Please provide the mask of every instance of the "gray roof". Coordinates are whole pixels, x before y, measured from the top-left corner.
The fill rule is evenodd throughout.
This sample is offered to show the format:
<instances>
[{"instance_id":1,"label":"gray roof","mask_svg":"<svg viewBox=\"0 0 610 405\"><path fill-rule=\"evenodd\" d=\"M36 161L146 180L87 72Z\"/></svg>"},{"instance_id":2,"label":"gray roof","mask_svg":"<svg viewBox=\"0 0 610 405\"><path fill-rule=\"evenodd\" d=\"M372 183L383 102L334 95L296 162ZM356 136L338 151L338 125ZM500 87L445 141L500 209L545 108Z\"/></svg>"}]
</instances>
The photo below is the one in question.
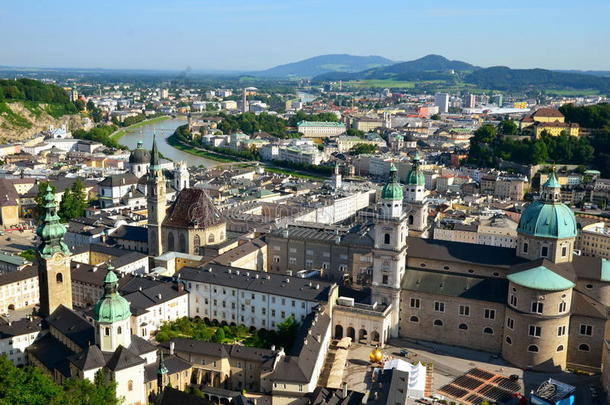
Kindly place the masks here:
<instances>
[{"instance_id":1,"label":"gray roof","mask_svg":"<svg viewBox=\"0 0 610 405\"><path fill-rule=\"evenodd\" d=\"M148 231L146 227L135 226L129 225L121 225L115 232L110 235L112 238L119 239L141 242L148 242Z\"/></svg>"},{"instance_id":2,"label":"gray roof","mask_svg":"<svg viewBox=\"0 0 610 405\"><path fill-rule=\"evenodd\" d=\"M76 354L60 341L49 333L36 341L26 349L28 353L30 353L45 366L48 370L52 371L56 369L60 371L65 377L70 377L69 365L67 358Z\"/></svg>"},{"instance_id":3,"label":"gray roof","mask_svg":"<svg viewBox=\"0 0 610 405\"><path fill-rule=\"evenodd\" d=\"M110 356L106 364L107 368L112 371L117 371L136 366L140 364L144 364L145 360L136 353L128 348L126 348L123 346L119 346Z\"/></svg>"},{"instance_id":4,"label":"gray roof","mask_svg":"<svg viewBox=\"0 0 610 405\"><path fill-rule=\"evenodd\" d=\"M168 374L171 375L191 368L192 366L190 363L175 356L165 355L164 360L165 365L168 370ZM144 381L147 382L151 381L155 381L157 377L158 362L153 362L153 363L146 365L144 369Z\"/></svg>"},{"instance_id":5,"label":"gray roof","mask_svg":"<svg viewBox=\"0 0 610 405\"><path fill-rule=\"evenodd\" d=\"M75 365L79 369L85 371L100 368L105 366L106 362L103 354L97 345L90 345L81 352L69 358L69 361Z\"/></svg>"},{"instance_id":6,"label":"gray roof","mask_svg":"<svg viewBox=\"0 0 610 405\"><path fill-rule=\"evenodd\" d=\"M342 389L335 389L323 387L317 387L313 393L310 403L312 405L361 405L364 398L365 394L360 392L348 390L348 395L344 398Z\"/></svg>"},{"instance_id":7,"label":"gray roof","mask_svg":"<svg viewBox=\"0 0 610 405\"><path fill-rule=\"evenodd\" d=\"M124 174L112 175L106 178L99 183L99 187L117 187L127 185L133 185L138 184L138 177L131 173L126 173Z\"/></svg>"},{"instance_id":8,"label":"gray roof","mask_svg":"<svg viewBox=\"0 0 610 405\"><path fill-rule=\"evenodd\" d=\"M477 265L499 267L507 268L513 265L526 262L526 260L516 256L514 248L507 248L484 245L419 238L417 237L408 237L407 241L408 249L408 257L413 258L419 258L455 262L469 263Z\"/></svg>"},{"instance_id":9,"label":"gray roof","mask_svg":"<svg viewBox=\"0 0 610 405\"><path fill-rule=\"evenodd\" d=\"M31 318L31 320L25 318L10 322L10 324L2 319L0 319L0 339L5 339L32 333L41 331L41 321L37 318L38 319Z\"/></svg>"},{"instance_id":10,"label":"gray roof","mask_svg":"<svg viewBox=\"0 0 610 405\"><path fill-rule=\"evenodd\" d=\"M72 310L62 305L60 305L51 315L46 318L47 323L71 340L80 347L84 349L95 342L95 336L94 327L89 322Z\"/></svg>"},{"instance_id":11,"label":"gray roof","mask_svg":"<svg viewBox=\"0 0 610 405\"><path fill-rule=\"evenodd\" d=\"M414 269L408 268L403 278L402 285L403 290L413 291L471 299L501 303L506 302L508 287L508 281L504 278L493 278L469 276L452 273L445 273L427 270Z\"/></svg>"},{"instance_id":12,"label":"gray roof","mask_svg":"<svg viewBox=\"0 0 610 405\"><path fill-rule=\"evenodd\" d=\"M220 358L232 358L255 362L264 363L274 358L277 352L273 350L235 345L229 345L211 342L206 342L194 339L186 338L175 338L170 341L174 343L174 350L178 352L201 354L213 356ZM169 344L163 344L163 346L168 348Z\"/></svg>"},{"instance_id":13,"label":"gray roof","mask_svg":"<svg viewBox=\"0 0 610 405\"><path fill-rule=\"evenodd\" d=\"M159 405L174 405L178 404L183 405L213 405L213 403L209 400L202 398L196 396L171 387L165 387L157 403Z\"/></svg>"},{"instance_id":14,"label":"gray roof","mask_svg":"<svg viewBox=\"0 0 610 405\"><path fill-rule=\"evenodd\" d=\"M21 270L0 274L0 285L5 285L14 283L22 281L27 279L36 277L38 276L37 271L37 267L33 266L28 266Z\"/></svg>"},{"instance_id":15,"label":"gray roof","mask_svg":"<svg viewBox=\"0 0 610 405\"><path fill-rule=\"evenodd\" d=\"M307 279L303 278L237 268L215 264L207 264L199 268L187 267L182 268L178 274L182 280L199 282L224 286L239 289L245 289L255 292L264 293L310 301L327 301L329 292L333 284L328 282Z\"/></svg>"},{"instance_id":16,"label":"gray roof","mask_svg":"<svg viewBox=\"0 0 610 405\"><path fill-rule=\"evenodd\" d=\"M376 381L372 385L367 402L367 405L384 405L405 404L407 400L408 390L409 376L408 372L395 369L387 369L382 370Z\"/></svg>"}]
</instances>

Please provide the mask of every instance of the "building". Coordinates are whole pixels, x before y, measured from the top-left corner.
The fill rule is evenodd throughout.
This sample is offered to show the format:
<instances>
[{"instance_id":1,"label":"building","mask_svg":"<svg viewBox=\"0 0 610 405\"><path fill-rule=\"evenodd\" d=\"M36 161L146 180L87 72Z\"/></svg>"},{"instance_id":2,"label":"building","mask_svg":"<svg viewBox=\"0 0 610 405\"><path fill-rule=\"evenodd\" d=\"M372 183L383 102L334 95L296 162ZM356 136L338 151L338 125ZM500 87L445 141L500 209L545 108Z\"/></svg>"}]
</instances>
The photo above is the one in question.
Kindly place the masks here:
<instances>
[{"instance_id":1,"label":"building","mask_svg":"<svg viewBox=\"0 0 610 405\"><path fill-rule=\"evenodd\" d=\"M610 260L610 229L607 223L602 221L603 222L595 222L583 225L576 241L575 249L579 250L583 256L589 256L598 257Z\"/></svg>"},{"instance_id":2,"label":"building","mask_svg":"<svg viewBox=\"0 0 610 405\"><path fill-rule=\"evenodd\" d=\"M4 355L16 366L25 366L27 359L25 353L26 349L39 338L42 327L40 321L31 316L27 318L13 321L12 320L6 321L0 319L0 355Z\"/></svg>"},{"instance_id":3,"label":"building","mask_svg":"<svg viewBox=\"0 0 610 405\"><path fill-rule=\"evenodd\" d=\"M30 266L21 270L0 274L0 314L6 314L10 311L33 307L40 302L37 271L36 267Z\"/></svg>"},{"instance_id":4,"label":"building","mask_svg":"<svg viewBox=\"0 0 610 405\"><path fill-rule=\"evenodd\" d=\"M434 105L438 107L438 113L443 114L444 114L448 113L449 109L449 94L447 93L436 93L435 96L435 100Z\"/></svg>"},{"instance_id":5,"label":"building","mask_svg":"<svg viewBox=\"0 0 610 405\"><path fill-rule=\"evenodd\" d=\"M467 94L464 98L463 108L475 108L476 104L476 95L474 94Z\"/></svg>"},{"instance_id":6,"label":"building","mask_svg":"<svg viewBox=\"0 0 610 405\"><path fill-rule=\"evenodd\" d=\"M321 138L332 137L337 136L346 132L346 127L344 123L338 122L327 122L305 121L301 121L297 123L297 128L298 132L302 133L304 137L309 138Z\"/></svg>"}]
</instances>

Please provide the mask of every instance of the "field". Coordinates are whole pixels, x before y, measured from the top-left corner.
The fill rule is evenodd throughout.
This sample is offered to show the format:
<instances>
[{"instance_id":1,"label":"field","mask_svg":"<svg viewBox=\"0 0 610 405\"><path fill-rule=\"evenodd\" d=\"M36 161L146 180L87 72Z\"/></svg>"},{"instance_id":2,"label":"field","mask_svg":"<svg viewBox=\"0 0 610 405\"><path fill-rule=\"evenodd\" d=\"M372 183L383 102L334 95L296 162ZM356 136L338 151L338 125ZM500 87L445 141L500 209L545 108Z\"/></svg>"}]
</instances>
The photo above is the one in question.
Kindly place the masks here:
<instances>
[{"instance_id":1,"label":"field","mask_svg":"<svg viewBox=\"0 0 610 405\"><path fill-rule=\"evenodd\" d=\"M365 80L345 82L345 85L351 86L359 88L398 88L411 89L415 88L415 82L406 81L386 80L372 80Z\"/></svg>"},{"instance_id":2,"label":"field","mask_svg":"<svg viewBox=\"0 0 610 405\"><path fill-rule=\"evenodd\" d=\"M590 89L577 90L567 89L550 89L545 91L548 95L565 96L592 96L600 94L598 90Z\"/></svg>"}]
</instances>

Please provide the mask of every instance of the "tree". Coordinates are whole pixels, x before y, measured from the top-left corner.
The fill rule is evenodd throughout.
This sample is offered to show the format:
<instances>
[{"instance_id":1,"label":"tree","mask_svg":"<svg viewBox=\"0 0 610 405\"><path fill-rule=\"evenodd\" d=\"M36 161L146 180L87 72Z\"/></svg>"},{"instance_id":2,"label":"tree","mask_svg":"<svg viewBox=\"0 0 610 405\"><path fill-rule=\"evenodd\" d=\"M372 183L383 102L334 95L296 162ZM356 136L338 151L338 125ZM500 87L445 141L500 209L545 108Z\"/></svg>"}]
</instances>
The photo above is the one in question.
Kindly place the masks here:
<instances>
[{"instance_id":1,"label":"tree","mask_svg":"<svg viewBox=\"0 0 610 405\"><path fill-rule=\"evenodd\" d=\"M441 120L441 115L439 114L434 114L432 115L431 115L430 119L435 120Z\"/></svg>"},{"instance_id":2,"label":"tree","mask_svg":"<svg viewBox=\"0 0 610 405\"><path fill-rule=\"evenodd\" d=\"M213 340L213 341L217 343L222 343L225 339L225 334L224 330L220 327L216 330Z\"/></svg>"},{"instance_id":3,"label":"tree","mask_svg":"<svg viewBox=\"0 0 610 405\"><path fill-rule=\"evenodd\" d=\"M370 144L358 143L349 150L349 154L351 155L370 154L375 152L377 148L377 146L373 144Z\"/></svg>"},{"instance_id":4,"label":"tree","mask_svg":"<svg viewBox=\"0 0 610 405\"><path fill-rule=\"evenodd\" d=\"M86 104L86 109L90 112L91 112L96 108L95 105L92 100L89 100Z\"/></svg>"},{"instance_id":5,"label":"tree","mask_svg":"<svg viewBox=\"0 0 610 405\"><path fill-rule=\"evenodd\" d=\"M36 204L33 211L33 217L37 220L44 214L45 210L44 206L45 204L44 198L47 192L48 185L54 194L56 192L56 188L48 182L43 182L38 184L38 193L34 200Z\"/></svg>"},{"instance_id":6,"label":"tree","mask_svg":"<svg viewBox=\"0 0 610 405\"><path fill-rule=\"evenodd\" d=\"M85 102L82 100L78 99L73 102L78 112L83 111L84 111L86 107Z\"/></svg>"},{"instance_id":7,"label":"tree","mask_svg":"<svg viewBox=\"0 0 610 405\"><path fill-rule=\"evenodd\" d=\"M63 222L67 222L72 219L83 216L87 207L87 198L83 182L78 177L70 189L66 189L62 197L59 208L58 213Z\"/></svg>"},{"instance_id":8,"label":"tree","mask_svg":"<svg viewBox=\"0 0 610 405\"><path fill-rule=\"evenodd\" d=\"M347 128L346 134L349 136L356 136L362 138L364 138L365 134L364 131L358 130L353 128L349 128L348 130Z\"/></svg>"},{"instance_id":9,"label":"tree","mask_svg":"<svg viewBox=\"0 0 610 405\"><path fill-rule=\"evenodd\" d=\"M502 121L499 125L499 129L501 134L508 135L516 135L518 132L518 127L516 123L512 120L508 119Z\"/></svg>"}]
</instances>

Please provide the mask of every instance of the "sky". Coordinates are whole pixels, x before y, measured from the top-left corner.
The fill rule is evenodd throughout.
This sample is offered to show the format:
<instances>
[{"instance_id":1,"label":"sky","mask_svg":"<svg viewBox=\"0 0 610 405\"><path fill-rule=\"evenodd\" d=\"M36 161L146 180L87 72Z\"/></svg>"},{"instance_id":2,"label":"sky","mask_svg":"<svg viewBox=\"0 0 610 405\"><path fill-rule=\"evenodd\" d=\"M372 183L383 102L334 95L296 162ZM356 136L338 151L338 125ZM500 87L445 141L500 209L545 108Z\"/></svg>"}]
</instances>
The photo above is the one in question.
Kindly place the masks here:
<instances>
[{"instance_id":1,"label":"sky","mask_svg":"<svg viewBox=\"0 0 610 405\"><path fill-rule=\"evenodd\" d=\"M509 1L449 0L424 1L398 0L134 0L75 1L61 0L0 0L0 66L105 68L118 69L219 70L258 70L323 54L342 53L357 55L378 55L400 61L412 60L432 53L484 67L501 65L518 68L610 70L610 0L515 0Z\"/></svg>"}]
</instances>

